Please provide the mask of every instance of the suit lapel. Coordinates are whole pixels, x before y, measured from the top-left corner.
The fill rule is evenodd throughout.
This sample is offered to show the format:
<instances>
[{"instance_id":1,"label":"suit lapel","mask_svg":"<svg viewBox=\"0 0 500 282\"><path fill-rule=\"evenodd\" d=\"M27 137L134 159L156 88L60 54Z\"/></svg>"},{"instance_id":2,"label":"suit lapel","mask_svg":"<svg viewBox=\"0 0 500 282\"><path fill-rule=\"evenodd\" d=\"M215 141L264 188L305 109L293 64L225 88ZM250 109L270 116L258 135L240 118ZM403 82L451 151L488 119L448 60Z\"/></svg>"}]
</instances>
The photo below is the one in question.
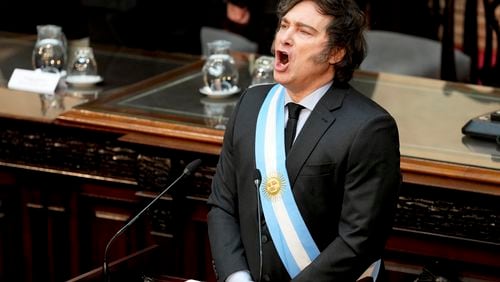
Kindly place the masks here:
<instances>
[{"instance_id":1,"label":"suit lapel","mask_svg":"<svg viewBox=\"0 0 500 282\"><path fill-rule=\"evenodd\" d=\"M289 153L286 162L287 170L291 186L293 187L298 174L304 165L307 159L327 130L331 127L335 120L335 110L342 106L342 102L348 90L349 89L336 89L332 86L316 105L296 139L294 144Z\"/></svg>"}]
</instances>

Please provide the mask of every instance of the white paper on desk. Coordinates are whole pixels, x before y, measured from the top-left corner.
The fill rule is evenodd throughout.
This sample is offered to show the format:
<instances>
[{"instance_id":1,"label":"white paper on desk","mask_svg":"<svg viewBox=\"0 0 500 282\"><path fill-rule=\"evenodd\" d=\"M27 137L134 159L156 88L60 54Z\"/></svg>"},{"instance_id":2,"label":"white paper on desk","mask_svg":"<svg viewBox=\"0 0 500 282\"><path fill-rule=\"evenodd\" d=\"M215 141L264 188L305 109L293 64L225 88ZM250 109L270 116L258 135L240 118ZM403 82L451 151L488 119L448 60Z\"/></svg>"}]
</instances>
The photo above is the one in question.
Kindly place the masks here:
<instances>
[{"instance_id":1,"label":"white paper on desk","mask_svg":"<svg viewBox=\"0 0 500 282\"><path fill-rule=\"evenodd\" d=\"M40 93L45 94L54 94L57 86L60 79L60 75L56 73L52 73L40 71L21 69L16 68L13 72L8 83L8 88L18 90Z\"/></svg>"}]
</instances>

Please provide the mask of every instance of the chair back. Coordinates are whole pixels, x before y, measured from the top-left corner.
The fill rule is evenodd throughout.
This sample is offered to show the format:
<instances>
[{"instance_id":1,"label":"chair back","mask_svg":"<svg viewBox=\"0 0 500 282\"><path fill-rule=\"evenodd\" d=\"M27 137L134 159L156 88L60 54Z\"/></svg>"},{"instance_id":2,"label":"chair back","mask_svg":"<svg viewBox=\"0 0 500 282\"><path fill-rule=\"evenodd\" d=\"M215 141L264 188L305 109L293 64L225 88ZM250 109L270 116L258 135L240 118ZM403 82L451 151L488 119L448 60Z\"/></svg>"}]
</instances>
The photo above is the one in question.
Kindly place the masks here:
<instances>
[{"instance_id":1,"label":"chair back","mask_svg":"<svg viewBox=\"0 0 500 282\"><path fill-rule=\"evenodd\" d=\"M200 35L202 47L202 52L203 56L208 56L208 50L207 43L217 40L223 39L231 42L231 50L243 52L256 53L258 49L258 44L248 39L243 36L226 30L205 26L201 28Z\"/></svg>"},{"instance_id":2,"label":"chair back","mask_svg":"<svg viewBox=\"0 0 500 282\"><path fill-rule=\"evenodd\" d=\"M437 40L397 32L380 30L368 30L365 34L368 49L367 56L361 65L359 69L369 71L395 73L404 75L424 77L435 79L446 79L442 77L441 53L444 46ZM454 49L452 51L454 81L468 82L470 75L470 58L460 50Z\"/></svg>"}]
</instances>

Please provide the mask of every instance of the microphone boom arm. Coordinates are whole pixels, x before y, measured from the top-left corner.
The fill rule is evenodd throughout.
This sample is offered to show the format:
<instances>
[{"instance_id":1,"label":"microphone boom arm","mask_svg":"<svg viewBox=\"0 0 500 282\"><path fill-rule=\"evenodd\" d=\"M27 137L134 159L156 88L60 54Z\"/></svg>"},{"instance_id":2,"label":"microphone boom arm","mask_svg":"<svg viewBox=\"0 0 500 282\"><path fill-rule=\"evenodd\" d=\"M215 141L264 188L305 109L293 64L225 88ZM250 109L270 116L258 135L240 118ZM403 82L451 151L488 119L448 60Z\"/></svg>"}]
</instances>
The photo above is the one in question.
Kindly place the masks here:
<instances>
[{"instance_id":1,"label":"microphone boom arm","mask_svg":"<svg viewBox=\"0 0 500 282\"><path fill-rule=\"evenodd\" d=\"M160 193L151 201L139 212L131 219L120 229L118 230L108 242L105 248L104 254L103 265L103 273L104 281L107 282L109 281L109 273L107 260L108 256L108 251L111 245L115 238L116 238L120 235L129 227L144 213L155 203L179 181L184 177L191 175L191 173L195 171L202 161L200 159L196 159L187 165L180 176L174 180L171 184Z\"/></svg>"}]
</instances>

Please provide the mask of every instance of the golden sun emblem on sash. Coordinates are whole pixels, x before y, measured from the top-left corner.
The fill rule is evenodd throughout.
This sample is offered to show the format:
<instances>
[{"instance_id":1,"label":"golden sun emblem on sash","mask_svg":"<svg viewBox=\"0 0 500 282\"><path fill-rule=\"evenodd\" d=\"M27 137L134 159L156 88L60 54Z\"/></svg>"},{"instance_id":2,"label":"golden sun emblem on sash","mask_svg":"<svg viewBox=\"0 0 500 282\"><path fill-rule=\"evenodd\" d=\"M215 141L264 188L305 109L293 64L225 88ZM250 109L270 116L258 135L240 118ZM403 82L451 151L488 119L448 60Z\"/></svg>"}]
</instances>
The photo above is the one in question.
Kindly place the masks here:
<instances>
[{"instance_id":1,"label":"golden sun emblem on sash","mask_svg":"<svg viewBox=\"0 0 500 282\"><path fill-rule=\"evenodd\" d=\"M279 174L274 174L266 177L266 179L264 187L267 198L271 199L279 197L285 187L285 180L283 176Z\"/></svg>"}]
</instances>

